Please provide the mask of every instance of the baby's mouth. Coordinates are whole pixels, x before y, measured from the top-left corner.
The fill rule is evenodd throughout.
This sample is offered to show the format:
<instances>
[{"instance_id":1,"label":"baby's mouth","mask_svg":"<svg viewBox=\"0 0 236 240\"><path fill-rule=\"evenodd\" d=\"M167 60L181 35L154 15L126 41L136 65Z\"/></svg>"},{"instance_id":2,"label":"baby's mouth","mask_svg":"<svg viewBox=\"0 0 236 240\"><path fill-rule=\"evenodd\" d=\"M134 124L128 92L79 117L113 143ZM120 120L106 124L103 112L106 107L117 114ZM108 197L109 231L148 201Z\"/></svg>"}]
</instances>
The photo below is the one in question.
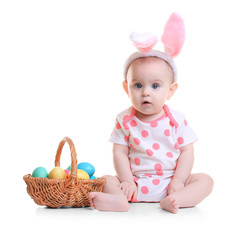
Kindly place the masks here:
<instances>
[{"instance_id":1,"label":"baby's mouth","mask_svg":"<svg viewBox=\"0 0 236 240\"><path fill-rule=\"evenodd\" d=\"M148 101L144 101L143 100L142 105L148 105L152 103Z\"/></svg>"}]
</instances>

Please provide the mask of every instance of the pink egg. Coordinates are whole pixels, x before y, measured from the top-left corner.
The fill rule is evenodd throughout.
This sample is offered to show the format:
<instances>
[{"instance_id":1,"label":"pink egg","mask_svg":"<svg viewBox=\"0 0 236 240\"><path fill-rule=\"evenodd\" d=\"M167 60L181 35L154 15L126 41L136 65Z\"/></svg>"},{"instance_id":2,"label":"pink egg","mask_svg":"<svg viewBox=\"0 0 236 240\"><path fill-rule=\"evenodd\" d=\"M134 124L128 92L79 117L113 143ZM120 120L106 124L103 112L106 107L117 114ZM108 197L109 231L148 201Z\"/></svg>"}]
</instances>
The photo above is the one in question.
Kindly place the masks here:
<instances>
[{"instance_id":1,"label":"pink egg","mask_svg":"<svg viewBox=\"0 0 236 240\"><path fill-rule=\"evenodd\" d=\"M67 170L64 170L66 174L66 178L68 178L68 176L70 172L70 171L66 169Z\"/></svg>"}]
</instances>

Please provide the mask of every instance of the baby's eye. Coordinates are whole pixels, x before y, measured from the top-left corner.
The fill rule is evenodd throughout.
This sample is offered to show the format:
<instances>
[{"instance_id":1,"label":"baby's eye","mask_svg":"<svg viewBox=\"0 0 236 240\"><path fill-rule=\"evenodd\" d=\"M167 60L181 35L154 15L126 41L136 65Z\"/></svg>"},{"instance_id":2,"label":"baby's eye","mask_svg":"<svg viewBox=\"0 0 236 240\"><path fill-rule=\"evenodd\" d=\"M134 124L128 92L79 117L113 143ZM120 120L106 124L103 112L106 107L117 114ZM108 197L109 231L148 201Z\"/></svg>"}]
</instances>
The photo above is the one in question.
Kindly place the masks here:
<instances>
[{"instance_id":1,"label":"baby's eye","mask_svg":"<svg viewBox=\"0 0 236 240\"><path fill-rule=\"evenodd\" d=\"M152 88L155 89L157 89L159 86L159 84L155 83L153 85L152 83Z\"/></svg>"},{"instance_id":2,"label":"baby's eye","mask_svg":"<svg viewBox=\"0 0 236 240\"><path fill-rule=\"evenodd\" d=\"M136 88L142 88L142 84L141 83L137 83L133 86Z\"/></svg>"}]
</instances>

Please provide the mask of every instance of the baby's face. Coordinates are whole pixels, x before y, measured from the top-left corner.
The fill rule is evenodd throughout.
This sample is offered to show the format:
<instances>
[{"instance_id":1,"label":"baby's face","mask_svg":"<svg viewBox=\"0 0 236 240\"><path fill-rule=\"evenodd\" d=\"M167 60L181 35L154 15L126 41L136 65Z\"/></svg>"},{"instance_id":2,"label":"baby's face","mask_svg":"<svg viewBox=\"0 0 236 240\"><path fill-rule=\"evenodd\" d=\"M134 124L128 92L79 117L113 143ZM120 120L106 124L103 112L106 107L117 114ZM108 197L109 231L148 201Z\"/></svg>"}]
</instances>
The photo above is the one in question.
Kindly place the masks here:
<instances>
[{"instance_id":1,"label":"baby's face","mask_svg":"<svg viewBox=\"0 0 236 240\"><path fill-rule=\"evenodd\" d=\"M127 81L124 83L128 85L127 86L128 94L131 100L133 106L136 110L139 118L147 119L148 115L150 121L154 120L163 110L163 106L165 103L166 99L170 99L170 98L174 93L177 87L177 83L173 82L173 75L172 70L168 64L164 60L153 57L149 58L138 59L133 62L129 68L127 74Z\"/></svg>"}]
</instances>

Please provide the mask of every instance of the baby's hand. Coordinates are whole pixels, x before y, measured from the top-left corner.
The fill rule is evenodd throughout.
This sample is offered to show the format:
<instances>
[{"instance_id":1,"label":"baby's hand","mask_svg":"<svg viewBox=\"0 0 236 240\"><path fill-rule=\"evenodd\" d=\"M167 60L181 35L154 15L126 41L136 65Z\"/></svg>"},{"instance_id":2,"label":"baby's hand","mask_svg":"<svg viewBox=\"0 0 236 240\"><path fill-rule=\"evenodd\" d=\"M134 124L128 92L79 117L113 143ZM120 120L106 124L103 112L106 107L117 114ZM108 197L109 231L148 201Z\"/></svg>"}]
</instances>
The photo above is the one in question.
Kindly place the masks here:
<instances>
[{"instance_id":1,"label":"baby's hand","mask_svg":"<svg viewBox=\"0 0 236 240\"><path fill-rule=\"evenodd\" d=\"M168 195L180 190L183 188L184 188L184 184L181 180L177 179L173 179L170 183L168 189Z\"/></svg>"},{"instance_id":2,"label":"baby's hand","mask_svg":"<svg viewBox=\"0 0 236 240\"><path fill-rule=\"evenodd\" d=\"M133 202L136 199L137 195L137 188L135 183L134 182L134 181L130 182L121 182L120 187L121 185L121 189L124 193L127 198L128 201L130 201L132 197Z\"/></svg>"}]
</instances>

